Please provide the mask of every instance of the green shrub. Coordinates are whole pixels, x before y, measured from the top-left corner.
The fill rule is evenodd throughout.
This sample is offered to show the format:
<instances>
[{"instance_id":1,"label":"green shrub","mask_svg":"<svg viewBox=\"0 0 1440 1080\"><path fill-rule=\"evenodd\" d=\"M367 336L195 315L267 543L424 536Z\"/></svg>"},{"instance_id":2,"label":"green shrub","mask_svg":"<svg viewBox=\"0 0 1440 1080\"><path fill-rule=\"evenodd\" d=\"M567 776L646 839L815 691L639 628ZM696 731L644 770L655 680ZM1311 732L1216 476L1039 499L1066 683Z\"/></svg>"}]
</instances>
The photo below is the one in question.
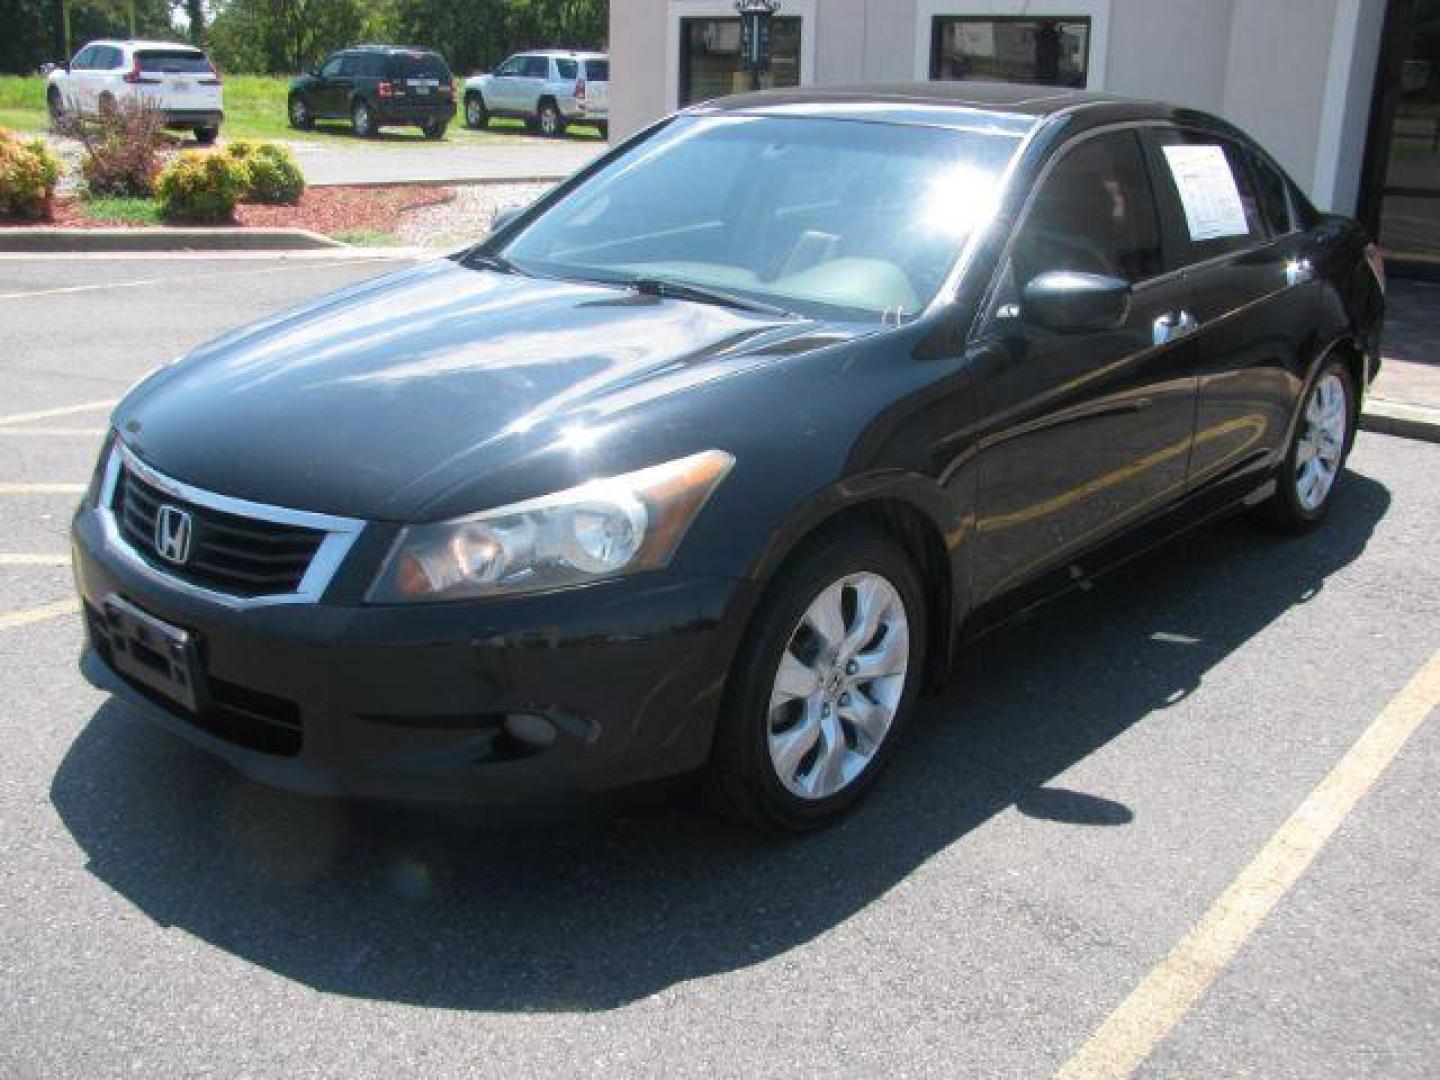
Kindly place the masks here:
<instances>
[{"instance_id":1,"label":"green shrub","mask_svg":"<svg viewBox=\"0 0 1440 1080\"><path fill-rule=\"evenodd\" d=\"M253 202L275 204L297 204L305 189L305 180L293 157L285 147L272 143L241 140L228 144L226 151L231 157L244 163L248 170L249 180L244 200Z\"/></svg>"},{"instance_id":2,"label":"green shrub","mask_svg":"<svg viewBox=\"0 0 1440 1080\"><path fill-rule=\"evenodd\" d=\"M0 217L37 219L49 217L54 191L61 171L60 162L41 139L24 142L7 130L0 129Z\"/></svg>"},{"instance_id":3,"label":"green shrub","mask_svg":"<svg viewBox=\"0 0 1440 1080\"><path fill-rule=\"evenodd\" d=\"M225 153L184 152L173 159L161 173L156 184L156 192L161 204L161 212L167 219L198 222L224 221L231 217L235 206L246 190L249 178L247 164Z\"/></svg>"}]
</instances>

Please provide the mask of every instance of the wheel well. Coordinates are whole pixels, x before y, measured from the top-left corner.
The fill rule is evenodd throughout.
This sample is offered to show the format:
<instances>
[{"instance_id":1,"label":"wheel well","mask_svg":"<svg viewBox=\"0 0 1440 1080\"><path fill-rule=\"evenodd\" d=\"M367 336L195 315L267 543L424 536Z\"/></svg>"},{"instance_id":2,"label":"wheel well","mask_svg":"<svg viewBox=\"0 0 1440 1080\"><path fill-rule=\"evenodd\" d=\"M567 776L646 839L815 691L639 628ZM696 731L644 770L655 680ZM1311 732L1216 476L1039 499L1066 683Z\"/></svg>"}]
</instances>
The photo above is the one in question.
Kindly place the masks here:
<instances>
[{"instance_id":1,"label":"wheel well","mask_svg":"<svg viewBox=\"0 0 1440 1080\"><path fill-rule=\"evenodd\" d=\"M953 631L953 592L950 562L941 529L923 513L907 502L896 499L877 499L847 507L822 520L794 544L771 578L778 576L795 554L818 537L834 531L858 525L876 530L896 542L910 557L920 576L926 599L927 652L922 687L927 690L937 689L948 677Z\"/></svg>"},{"instance_id":2,"label":"wheel well","mask_svg":"<svg viewBox=\"0 0 1440 1080\"><path fill-rule=\"evenodd\" d=\"M541 97L537 103L537 112L547 104L547 103L558 110L558 105L553 95L547 94Z\"/></svg>"}]
</instances>

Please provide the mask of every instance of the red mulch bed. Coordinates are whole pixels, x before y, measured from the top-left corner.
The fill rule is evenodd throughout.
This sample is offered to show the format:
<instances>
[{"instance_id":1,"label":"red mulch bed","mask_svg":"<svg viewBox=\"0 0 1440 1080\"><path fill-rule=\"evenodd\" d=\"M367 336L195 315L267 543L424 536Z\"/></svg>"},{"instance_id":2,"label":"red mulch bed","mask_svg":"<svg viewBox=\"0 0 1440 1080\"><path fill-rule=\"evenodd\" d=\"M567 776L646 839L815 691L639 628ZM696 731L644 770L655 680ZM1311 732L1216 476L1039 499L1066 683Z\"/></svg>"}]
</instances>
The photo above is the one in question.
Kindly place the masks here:
<instances>
[{"instance_id":1,"label":"red mulch bed","mask_svg":"<svg viewBox=\"0 0 1440 1080\"><path fill-rule=\"evenodd\" d=\"M234 221L216 227L231 226L302 228L328 235L358 230L392 234L404 212L451 201L456 197L452 189L436 186L380 187L348 186L308 188L296 206L244 204L237 207ZM48 226L71 228L149 227L131 222L109 222L93 220L85 214L82 201L72 197L58 197L54 201L51 221L0 219L0 227Z\"/></svg>"}]
</instances>

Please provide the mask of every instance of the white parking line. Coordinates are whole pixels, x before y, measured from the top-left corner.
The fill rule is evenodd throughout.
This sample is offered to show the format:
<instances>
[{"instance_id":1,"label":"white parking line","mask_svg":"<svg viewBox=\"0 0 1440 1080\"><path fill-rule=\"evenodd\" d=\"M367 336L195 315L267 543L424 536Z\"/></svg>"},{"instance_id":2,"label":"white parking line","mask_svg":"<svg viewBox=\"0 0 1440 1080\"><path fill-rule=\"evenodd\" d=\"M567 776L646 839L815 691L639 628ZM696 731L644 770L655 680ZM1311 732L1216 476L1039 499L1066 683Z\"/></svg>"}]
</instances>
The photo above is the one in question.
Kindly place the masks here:
<instances>
[{"instance_id":1,"label":"white parking line","mask_svg":"<svg viewBox=\"0 0 1440 1080\"><path fill-rule=\"evenodd\" d=\"M79 600L66 600L21 610L0 614L0 630L16 628L79 612Z\"/></svg>"},{"instance_id":2,"label":"white parking line","mask_svg":"<svg viewBox=\"0 0 1440 1080\"><path fill-rule=\"evenodd\" d=\"M0 483L0 496L47 495L57 495L82 494L86 489L86 485L82 483Z\"/></svg>"},{"instance_id":3,"label":"white parking line","mask_svg":"<svg viewBox=\"0 0 1440 1080\"><path fill-rule=\"evenodd\" d=\"M71 415L77 413L110 409L116 402L114 398L67 406L56 407L4 416L0 416L0 427L21 424L26 424L55 417Z\"/></svg>"},{"instance_id":4,"label":"white parking line","mask_svg":"<svg viewBox=\"0 0 1440 1080\"><path fill-rule=\"evenodd\" d=\"M58 295L66 295L114 289L136 288L157 285L173 285L217 278L226 278L277 273L291 270L314 269L303 263L289 263L255 269L137 279L115 282L104 282L7 293L0 293L0 300L28 299ZM395 261L384 257L367 257L346 260L349 265L357 265Z\"/></svg>"},{"instance_id":5,"label":"white parking line","mask_svg":"<svg viewBox=\"0 0 1440 1080\"><path fill-rule=\"evenodd\" d=\"M39 436L104 436L108 430L104 428L40 427L0 426L0 435Z\"/></svg>"},{"instance_id":6,"label":"white parking line","mask_svg":"<svg viewBox=\"0 0 1440 1080\"><path fill-rule=\"evenodd\" d=\"M1153 969L1055 1075L1058 1080L1088 1080L1129 1077L1207 991L1282 898L1292 888L1353 809L1384 772L1413 733L1440 703L1440 653L1438 649L1378 716L1214 904L1157 967Z\"/></svg>"}]
</instances>

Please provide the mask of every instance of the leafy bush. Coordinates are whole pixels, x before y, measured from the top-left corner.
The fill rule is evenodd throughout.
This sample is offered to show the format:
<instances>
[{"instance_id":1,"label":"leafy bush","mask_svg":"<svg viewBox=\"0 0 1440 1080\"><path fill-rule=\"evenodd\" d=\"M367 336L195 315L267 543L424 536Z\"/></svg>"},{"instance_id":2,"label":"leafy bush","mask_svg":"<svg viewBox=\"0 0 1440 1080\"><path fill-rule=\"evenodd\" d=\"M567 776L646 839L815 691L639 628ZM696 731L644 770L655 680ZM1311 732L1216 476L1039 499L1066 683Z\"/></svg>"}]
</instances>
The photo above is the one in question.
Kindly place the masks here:
<instances>
[{"instance_id":1,"label":"leafy bush","mask_svg":"<svg viewBox=\"0 0 1440 1080\"><path fill-rule=\"evenodd\" d=\"M0 217L9 217L38 219L48 217L54 192L61 170L59 161L42 140L22 141L8 130L0 129Z\"/></svg>"},{"instance_id":2,"label":"leafy bush","mask_svg":"<svg viewBox=\"0 0 1440 1080\"><path fill-rule=\"evenodd\" d=\"M225 152L248 167L249 183L244 197L245 201L273 204L297 204L305 189L305 180L293 157L286 148L277 144L241 139L228 145Z\"/></svg>"},{"instance_id":3,"label":"leafy bush","mask_svg":"<svg viewBox=\"0 0 1440 1080\"><path fill-rule=\"evenodd\" d=\"M81 141L86 147L80 170L88 193L95 196L145 197L152 194L159 169L159 153L163 140L164 119L159 112L139 102L126 100L103 110L93 126L72 117L62 121L61 132Z\"/></svg>"},{"instance_id":4,"label":"leafy bush","mask_svg":"<svg viewBox=\"0 0 1440 1080\"><path fill-rule=\"evenodd\" d=\"M185 221L208 222L228 220L248 186L249 170L246 163L226 153L186 152L174 158L161 173L156 184L156 191L161 203L161 212L168 219Z\"/></svg>"}]
</instances>

